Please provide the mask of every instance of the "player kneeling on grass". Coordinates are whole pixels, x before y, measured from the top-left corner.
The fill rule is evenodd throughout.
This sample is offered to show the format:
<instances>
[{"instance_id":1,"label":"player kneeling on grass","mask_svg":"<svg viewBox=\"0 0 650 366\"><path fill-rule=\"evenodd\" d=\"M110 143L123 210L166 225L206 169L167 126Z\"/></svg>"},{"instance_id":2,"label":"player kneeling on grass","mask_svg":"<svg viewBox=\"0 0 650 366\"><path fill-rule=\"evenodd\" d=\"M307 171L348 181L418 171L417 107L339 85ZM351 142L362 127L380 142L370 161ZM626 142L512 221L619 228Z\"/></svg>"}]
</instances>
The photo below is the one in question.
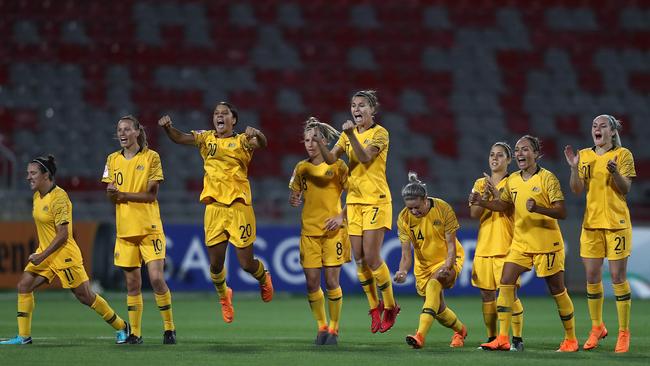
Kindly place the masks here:
<instances>
[{"instance_id":1,"label":"player kneeling on grass","mask_svg":"<svg viewBox=\"0 0 650 366\"><path fill-rule=\"evenodd\" d=\"M346 213L341 207L341 194L347 187L348 167L340 158L333 165L328 165L324 160L316 141L320 137L324 145L340 135L334 128L312 117L305 123L304 134L304 142L309 158L297 164L289 184L290 191L289 204L297 208L304 200L300 246L300 256L306 279L309 305L317 323L318 331L315 343L319 345L337 345L340 313L342 305L342 293L339 283L341 264L350 261L350 244L344 217ZM325 310L324 295L320 285L321 281L321 270L324 267L328 304L330 315L330 321L328 326Z\"/></svg>"},{"instance_id":2,"label":"player kneeling on grass","mask_svg":"<svg viewBox=\"0 0 650 366\"><path fill-rule=\"evenodd\" d=\"M91 290L88 277L84 269L81 252L72 235L72 204L66 192L55 184L54 179L56 168L54 158L51 154L48 158L39 157L31 161L27 167L27 180L33 192L33 216L36 225L39 245L36 251L29 256L29 261L17 286L18 294L17 316L18 328L18 335L11 339L0 342L0 344L11 345L31 344L31 322L33 310L35 305L33 291L42 284L51 282L55 276L59 277L63 288L69 288L81 303L91 307L110 325L117 331L116 344L124 343L130 332L129 324L120 318L103 298Z\"/></svg>"},{"instance_id":3,"label":"player kneeling on grass","mask_svg":"<svg viewBox=\"0 0 650 366\"><path fill-rule=\"evenodd\" d=\"M412 263L411 247L415 255L414 273L416 280L416 289L419 295L425 298L416 334L406 336L406 342L414 348L422 348L425 342L425 338L435 318L442 325L455 331L449 347L462 347L467 334L467 328L444 302L443 289L452 288L462 268L464 260L464 251L455 234L459 226L455 213L448 203L438 198L428 197L426 187L418 178L416 173L409 172L409 182L401 191L406 206L400 213L398 219L398 235L403 248L399 268L394 277L395 282L404 283Z\"/></svg>"}]
</instances>

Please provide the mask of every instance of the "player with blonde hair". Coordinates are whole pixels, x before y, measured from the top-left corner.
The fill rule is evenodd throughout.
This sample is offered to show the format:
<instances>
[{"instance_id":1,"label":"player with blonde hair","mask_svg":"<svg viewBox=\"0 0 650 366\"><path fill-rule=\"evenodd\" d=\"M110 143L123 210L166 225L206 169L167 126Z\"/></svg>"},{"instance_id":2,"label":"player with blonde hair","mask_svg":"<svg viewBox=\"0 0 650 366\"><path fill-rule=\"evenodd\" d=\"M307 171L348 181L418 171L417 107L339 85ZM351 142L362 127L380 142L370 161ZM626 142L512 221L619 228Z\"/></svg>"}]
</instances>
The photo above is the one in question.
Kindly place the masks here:
<instances>
[{"instance_id":1,"label":"player with blonde hair","mask_svg":"<svg viewBox=\"0 0 650 366\"><path fill-rule=\"evenodd\" d=\"M589 350L597 347L600 339L605 338L608 333L602 318L603 298L602 269L604 258L607 258L615 297L619 323L619 331L615 352L620 353L628 352L630 340L630 324L631 291L627 276L627 260L631 253L632 245L632 230L629 210L626 201L626 195L630 192L632 180L636 175L632 153L621 145L620 135L621 122L612 116L607 114L598 116L593 120L591 130L594 146L580 150L576 155L571 146L565 146L565 156L571 170L570 181L571 190L577 195L586 190L586 204L580 241L580 252L586 272L588 308L592 322L592 329L582 349Z\"/></svg>"},{"instance_id":2,"label":"player with blonde hair","mask_svg":"<svg viewBox=\"0 0 650 366\"><path fill-rule=\"evenodd\" d=\"M339 281L342 264L350 261L350 244L345 221L345 209L341 209L341 195L348 185L348 167L341 159L331 166L325 163L316 141L316 135L324 137L321 143L326 144L339 137L339 132L329 125L311 116L306 122L304 128L304 144L309 158L299 162L295 168L289 184L290 191L289 204L296 207L303 203L301 225L300 256L306 279L309 305L317 324L318 330L315 342L318 345L334 345L338 343L338 333L343 297ZM321 288L321 267L323 271L327 290L327 298L330 320L328 325L325 309L324 293Z\"/></svg>"},{"instance_id":3,"label":"player with blonde hair","mask_svg":"<svg viewBox=\"0 0 650 366\"><path fill-rule=\"evenodd\" d=\"M342 127L343 133L331 151L322 142L322 138L317 138L318 146L326 163L332 166L344 152L348 156L350 169L349 182L349 189L346 197L348 228L357 269L357 274L369 302L372 333L388 331L394 324L400 309L394 298L389 268L381 257L380 252L386 230L392 229L392 213L391 196L386 177L386 165L389 143L389 135L387 130L375 122L375 117L379 104L376 92L372 90L361 90L352 95L350 109L353 119L345 122ZM381 291L383 301L379 300L377 289Z\"/></svg>"},{"instance_id":4,"label":"player with blonde hair","mask_svg":"<svg viewBox=\"0 0 650 366\"><path fill-rule=\"evenodd\" d=\"M422 348L434 319L444 326L454 331L450 347L463 347L467 333L467 329L457 316L445 303L443 293L444 289L452 288L462 268L464 260L464 251L456 236L459 225L455 214L450 205L441 199L427 196L426 185L419 180L416 173L408 172L409 183L402 189L402 195L406 207L400 213L398 219L398 233L402 248L401 262L394 278L397 283L405 282L408 272L412 265L413 251L415 258L414 272L417 293L425 298L416 334L406 336L406 342L414 348Z\"/></svg>"}]
</instances>

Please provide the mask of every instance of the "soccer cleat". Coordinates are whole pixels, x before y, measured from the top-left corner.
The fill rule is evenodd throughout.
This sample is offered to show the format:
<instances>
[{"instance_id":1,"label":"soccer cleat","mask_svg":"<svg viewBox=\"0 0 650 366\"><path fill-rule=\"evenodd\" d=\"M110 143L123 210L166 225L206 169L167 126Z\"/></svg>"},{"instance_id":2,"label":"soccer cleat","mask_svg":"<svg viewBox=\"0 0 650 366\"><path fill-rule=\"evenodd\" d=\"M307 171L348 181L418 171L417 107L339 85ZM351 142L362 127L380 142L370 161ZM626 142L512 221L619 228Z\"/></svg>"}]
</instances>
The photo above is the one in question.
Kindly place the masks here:
<instances>
[{"instance_id":1,"label":"soccer cleat","mask_svg":"<svg viewBox=\"0 0 650 366\"><path fill-rule=\"evenodd\" d=\"M315 342L316 345L324 345L327 339L328 335L328 328L329 327L325 326L321 328L319 328Z\"/></svg>"},{"instance_id":2,"label":"soccer cleat","mask_svg":"<svg viewBox=\"0 0 650 366\"><path fill-rule=\"evenodd\" d=\"M32 344L32 338L30 337L22 337L18 335L16 337L2 341L1 340L0 345L21 345Z\"/></svg>"},{"instance_id":3,"label":"soccer cleat","mask_svg":"<svg viewBox=\"0 0 650 366\"><path fill-rule=\"evenodd\" d=\"M233 291L231 288L227 288L226 298L220 298L222 317L225 323L231 323L234 318L234 308L232 302L233 295Z\"/></svg>"},{"instance_id":4,"label":"soccer cleat","mask_svg":"<svg viewBox=\"0 0 650 366\"><path fill-rule=\"evenodd\" d=\"M380 330L381 326L381 319L382 313L384 310L384 306L383 301L380 300L378 305L376 308L372 309L368 312L371 317L371 327L370 329L372 333L375 333Z\"/></svg>"},{"instance_id":5,"label":"soccer cleat","mask_svg":"<svg viewBox=\"0 0 650 366\"><path fill-rule=\"evenodd\" d=\"M131 332L131 328L129 323L125 321L125 327L121 330L116 331L116 344L125 344Z\"/></svg>"},{"instance_id":6,"label":"soccer cleat","mask_svg":"<svg viewBox=\"0 0 650 366\"><path fill-rule=\"evenodd\" d=\"M465 325L464 324L460 332L454 332L450 345L450 347L455 348L463 347L464 346L464 342L467 335L467 329Z\"/></svg>"},{"instance_id":7,"label":"soccer cleat","mask_svg":"<svg viewBox=\"0 0 650 366\"><path fill-rule=\"evenodd\" d=\"M260 284L260 288L262 300L265 302L269 302L272 300L274 292L272 281L270 273L267 270L265 273L265 280L264 284Z\"/></svg>"},{"instance_id":8,"label":"soccer cleat","mask_svg":"<svg viewBox=\"0 0 650 366\"><path fill-rule=\"evenodd\" d=\"M424 336L420 333L416 331L416 335L407 335L406 338L406 343L412 347L412 348L417 349L423 348L425 341L425 340Z\"/></svg>"},{"instance_id":9,"label":"soccer cleat","mask_svg":"<svg viewBox=\"0 0 650 366\"><path fill-rule=\"evenodd\" d=\"M380 332L383 333L387 331L392 328L396 320L396 318L400 311L399 305L396 302L394 307L389 309L384 309L383 316L381 323Z\"/></svg>"},{"instance_id":10,"label":"soccer cleat","mask_svg":"<svg viewBox=\"0 0 650 366\"><path fill-rule=\"evenodd\" d=\"M142 344L143 342L143 340L141 336L137 336L133 334L130 334L126 340L125 344Z\"/></svg>"},{"instance_id":11,"label":"soccer cleat","mask_svg":"<svg viewBox=\"0 0 650 366\"><path fill-rule=\"evenodd\" d=\"M560 347L555 351L558 352L577 352L579 349L579 347L577 339L572 340L566 339L564 339L560 345Z\"/></svg>"},{"instance_id":12,"label":"soccer cleat","mask_svg":"<svg viewBox=\"0 0 650 366\"><path fill-rule=\"evenodd\" d=\"M524 350L524 343L522 338L520 337L514 337L513 335L510 350L510 351L517 352L523 352Z\"/></svg>"},{"instance_id":13,"label":"soccer cleat","mask_svg":"<svg viewBox=\"0 0 650 366\"><path fill-rule=\"evenodd\" d=\"M326 341L325 339L324 345L338 345L338 332L336 331L330 330L327 334Z\"/></svg>"},{"instance_id":14,"label":"soccer cleat","mask_svg":"<svg viewBox=\"0 0 650 366\"><path fill-rule=\"evenodd\" d=\"M616 344L615 351L617 353L625 353L629 351L630 337L630 331L628 330L619 330L619 332L618 339Z\"/></svg>"},{"instance_id":15,"label":"soccer cleat","mask_svg":"<svg viewBox=\"0 0 650 366\"><path fill-rule=\"evenodd\" d=\"M589 350L593 349L597 347L600 340L605 338L609 334L603 322L600 326L592 326L589 336L586 342L584 343L583 348L585 350Z\"/></svg>"},{"instance_id":16,"label":"soccer cleat","mask_svg":"<svg viewBox=\"0 0 650 366\"><path fill-rule=\"evenodd\" d=\"M163 344L176 344L176 331L174 330L167 330L164 332L163 339Z\"/></svg>"},{"instance_id":17,"label":"soccer cleat","mask_svg":"<svg viewBox=\"0 0 650 366\"><path fill-rule=\"evenodd\" d=\"M509 351L510 349L510 344L508 340L508 336L506 335L498 335L493 341L486 343L481 344L481 348L484 350L493 351Z\"/></svg>"},{"instance_id":18,"label":"soccer cleat","mask_svg":"<svg viewBox=\"0 0 650 366\"><path fill-rule=\"evenodd\" d=\"M491 336L490 338L489 336L485 343L489 343L495 340L496 338L496 336ZM483 347L479 345L477 348L478 349L483 349Z\"/></svg>"}]
</instances>

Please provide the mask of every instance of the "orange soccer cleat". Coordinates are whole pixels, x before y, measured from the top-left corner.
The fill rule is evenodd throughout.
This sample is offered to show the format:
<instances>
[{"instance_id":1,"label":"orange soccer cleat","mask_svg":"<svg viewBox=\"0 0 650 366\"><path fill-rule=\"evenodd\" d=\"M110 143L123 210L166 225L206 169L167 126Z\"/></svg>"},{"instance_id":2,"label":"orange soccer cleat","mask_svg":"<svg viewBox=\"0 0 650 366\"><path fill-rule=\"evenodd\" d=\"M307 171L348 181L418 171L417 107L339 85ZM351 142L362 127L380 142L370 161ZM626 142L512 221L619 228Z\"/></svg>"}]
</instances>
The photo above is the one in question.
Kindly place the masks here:
<instances>
[{"instance_id":1,"label":"orange soccer cleat","mask_svg":"<svg viewBox=\"0 0 650 366\"><path fill-rule=\"evenodd\" d=\"M624 353L628 352L629 348L630 340L630 331L628 330L619 330L619 332L618 339L616 344L615 351L617 353Z\"/></svg>"},{"instance_id":2,"label":"orange soccer cleat","mask_svg":"<svg viewBox=\"0 0 650 366\"><path fill-rule=\"evenodd\" d=\"M269 302L272 300L274 292L271 276L269 272L267 272L269 271L265 272L265 280L264 284L260 284L260 288L262 300L265 302Z\"/></svg>"},{"instance_id":3,"label":"orange soccer cleat","mask_svg":"<svg viewBox=\"0 0 650 366\"><path fill-rule=\"evenodd\" d=\"M467 329L465 325L464 324L460 332L454 332L450 345L450 347L455 348L463 347L464 345L464 341L467 335Z\"/></svg>"},{"instance_id":4,"label":"orange soccer cleat","mask_svg":"<svg viewBox=\"0 0 650 366\"><path fill-rule=\"evenodd\" d=\"M425 338L424 337L421 333L417 332L416 333L415 335L407 335L406 337L406 341L412 348L417 349L423 348L425 342Z\"/></svg>"},{"instance_id":5,"label":"orange soccer cleat","mask_svg":"<svg viewBox=\"0 0 650 366\"><path fill-rule=\"evenodd\" d=\"M584 343L583 348L585 350L589 350L593 349L597 347L600 340L605 338L608 334L607 330L604 323L599 326L592 326L589 336L586 342Z\"/></svg>"},{"instance_id":6,"label":"orange soccer cleat","mask_svg":"<svg viewBox=\"0 0 650 366\"><path fill-rule=\"evenodd\" d=\"M233 291L231 288L227 288L226 297L220 299L222 315L224 322L228 323L232 323L234 316L234 308L232 302L233 295Z\"/></svg>"},{"instance_id":7,"label":"orange soccer cleat","mask_svg":"<svg viewBox=\"0 0 650 366\"><path fill-rule=\"evenodd\" d=\"M510 344L507 335L498 335L493 341L486 343L481 344L481 348L484 350L493 351L510 351Z\"/></svg>"},{"instance_id":8,"label":"orange soccer cleat","mask_svg":"<svg viewBox=\"0 0 650 366\"><path fill-rule=\"evenodd\" d=\"M579 347L577 339L570 340L568 339L564 339L560 345L560 347L555 351L558 352L577 352L579 349Z\"/></svg>"}]
</instances>

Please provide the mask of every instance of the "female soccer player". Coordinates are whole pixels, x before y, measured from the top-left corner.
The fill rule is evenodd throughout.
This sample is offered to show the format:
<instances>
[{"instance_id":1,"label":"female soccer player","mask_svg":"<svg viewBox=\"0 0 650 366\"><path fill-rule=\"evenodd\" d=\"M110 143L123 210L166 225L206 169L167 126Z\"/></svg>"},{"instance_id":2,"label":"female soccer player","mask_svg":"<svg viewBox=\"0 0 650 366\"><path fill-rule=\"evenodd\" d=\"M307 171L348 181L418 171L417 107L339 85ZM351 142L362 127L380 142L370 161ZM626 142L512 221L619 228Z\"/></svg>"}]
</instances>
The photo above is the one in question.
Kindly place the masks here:
<instances>
[{"instance_id":1,"label":"female soccer player","mask_svg":"<svg viewBox=\"0 0 650 366\"><path fill-rule=\"evenodd\" d=\"M117 234L114 252L114 264L122 269L126 277L128 314L132 332L126 343L142 344L141 323L143 310L141 263L145 263L158 307L162 317L164 330L163 337L163 344L176 344L175 326L173 320L171 294L164 278L164 266L166 254L166 242L161 220L157 198L160 183L164 178L159 154L148 148L146 134L143 127L134 116L128 115L119 119L117 126L117 135L121 149L108 156L102 180L107 186L107 197L115 205Z\"/></svg>"},{"instance_id":2,"label":"female soccer player","mask_svg":"<svg viewBox=\"0 0 650 366\"><path fill-rule=\"evenodd\" d=\"M508 335L511 324L516 283L521 274L535 267L536 275L545 279L549 290L556 302L565 331L565 338L561 343L558 352L574 352L579 349L575 333L574 306L564 285L564 243L557 220L567 218L563 194L558 180L554 174L538 165L537 161L541 155L540 143L536 137L526 135L519 139L515 147L515 158L520 171L512 174L507 179L503 191L499 193L490 180L485 182L496 199L486 201L477 191L471 194L469 203L499 212L506 212L514 209L514 228L512 244L504 263L497 301L497 311L500 325L499 334L495 340L481 345L486 350L510 350Z\"/></svg>"},{"instance_id":3,"label":"female soccer player","mask_svg":"<svg viewBox=\"0 0 650 366\"><path fill-rule=\"evenodd\" d=\"M270 274L266 270L262 262L253 257L253 244L256 238L256 224L252 204L251 190L248 178L248 167L255 149L266 147L267 143L266 137L257 129L247 126L244 134L234 133L234 127L238 121L238 114L234 106L226 102L219 102L214 109L213 118L214 130L183 132L173 127L170 117L165 115L158 122L174 143L197 146L204 161L204 186L199 200L206 205L204 221L205 240L210 260L211 277L220 298L223 320L230 324L234 318L234 309L232 303L232 289L228 288L225 281L226 273L224 265L228 241L235 246L238 259L242 268L253 276L259 282L262 300L269 303L273 297L273 288Z\"/></svg>"},{"instance_id":4,"label":"female soccer player","mask_svg":"<svg viewBox=\"0 0 650 366\"><path fill-rule=\"evenodd\" d=\"M309 305L317 323L318 331L315 343L319 345L337 345L340 314L342 305L342 293L339 283L341 264L350 261L350 245L346 227L344 225L345 210L341 208L341 195L348 185L348 166L341 160L337 160L335 164L329 165L325 163L315 140L315 130L326 139L322 143L326 145L335 138L339 137L339 133L334 128L311 117L306 121L304 129L304 144L309 158L299 162L295 168L289 184L290 191L289 204L297 208L304 201L300 245L300 256L306 279ZM324 295L321 286L321 267L324 271L330 319L328 327L325 310Z\"/></svg>"},{"instance_id":5,"label":"female soccer player","mask_svg":"<svg viewBox=\"0 0 650 366\"><path fill-rule=\"evenodd\" d=\"M476 205L470 205L470 217L480 220L477 244L474 256L472 271L472 285L480 289L482 300L483 317L487 329L488 343L496 338L497 326L496 290L500 282L504 261L511 244L513 232L513 221L512 212L493 212ZM508 165L510 164L512 155L510 146L504 142L497 142L491 147L488 162L492 173L475 181L472 191L480 193L485 200L489 200L491 193L485 185L488 179L498 190L502 190L505 186L508 175ZM523 351L522 329L523 323L523 308L520 299L516 298L513 307L512 329L513 333L511 350Z\"/></svg>"},{"instance_id":6,"label":"female soccer player","mask_svg":"<svg viewBox=\"0 0 650 366\"><path fill-rule=\"evenodd\" d=\"M73 237L72 216L72 204L66 192L55 184L56 166L54 156L37 157L27 165L27 180L33 192L33 215L36 226L39 245L35 252L28 257L29 261L17 286L18 294L17 316L18 328L18 336L0 343L7 345L17 345L32 344L31 323L33 310L35 305L33 291L42 284L49 283L57 276L63 287L70 289L81 303L90 307L117 331L116 343L120 344L125 342L130 332L129 324L120 318L100 295L93 292L89 284L89 279L83 266L82 254Z\"/></svg>"},{"instance_id":7,"label":"female soccer player","mask_svg":"<svg viewBox=\"0 0 650 366\"><path fill-rule=\"evenodd\" d=\"M626 194L630 191L632 178L636 176L632 153L621 145L620 135L621 123L610 115L600 115L593 120L591 132L594 143L593 147L580 150L576 156L571 146L565 147L565 156L571 169L570 186L573 193L580 194L586 189L586 206L582 228L580 252L586 270L588 307L592 323L592 329L583 348L589 350L597 347L599 340L608 335L602 317L603 298L602 269L604 258L608 259L619 322L619 332L615 352L620 353L629 351L630 334L629 325L631 301L631 289L626 277L627 258L631 255L632 241L632 233L630 215L626 202Z\"/></svg>"},{"instance_id":8,"label":"female soccer player","mask_svg":"<svg viewBox=\"0 0 650 366\"><path fill-rule=\"evenodd\" d=\"M398 219L398 234L403 249L399 268L394 278L397 283L403 283L412 264L412 249L415 254L414 272L416 280L416 289L419 295L425 298L416 334L406 336L406 342L414 348L423 348L425 339L435 317L441 325L454 330L450 347L462 347L467 334L467 328L444 302L443 289L453 287L464 261L464 250L455 235L459 225L453 210L446 202L438 198L428 197L426 187L418 178L416 173L410 171L408 175L409 182L401 191L406 206L400 213Z\"/></svg>"},{"instance_id":9,"label":"female soccer player","mask_svg":"<svg viewBox=\"0 0 650 366\"><path fill-rule=\"evenodd\" d=\"M330 152L320 136L316 139L320 151L326 163L332 166L344 152L348 157L350 169L349 182L349 190L346 197L347 209L348 230L357 268L357 274L369 302L371 320L371 333L385 332L393 326L400 309L394 298L389 269L379 254L386 230L390 230L392 226L392 215L391 196L385 175L389 141L388 131L373 121L379 105L375 90L357 91L351 99L351 113L354 121L347 120L342 127L344 132ZM378 299L377 287L381 291L383 302Z\"/></svg>"}]
</instances>

